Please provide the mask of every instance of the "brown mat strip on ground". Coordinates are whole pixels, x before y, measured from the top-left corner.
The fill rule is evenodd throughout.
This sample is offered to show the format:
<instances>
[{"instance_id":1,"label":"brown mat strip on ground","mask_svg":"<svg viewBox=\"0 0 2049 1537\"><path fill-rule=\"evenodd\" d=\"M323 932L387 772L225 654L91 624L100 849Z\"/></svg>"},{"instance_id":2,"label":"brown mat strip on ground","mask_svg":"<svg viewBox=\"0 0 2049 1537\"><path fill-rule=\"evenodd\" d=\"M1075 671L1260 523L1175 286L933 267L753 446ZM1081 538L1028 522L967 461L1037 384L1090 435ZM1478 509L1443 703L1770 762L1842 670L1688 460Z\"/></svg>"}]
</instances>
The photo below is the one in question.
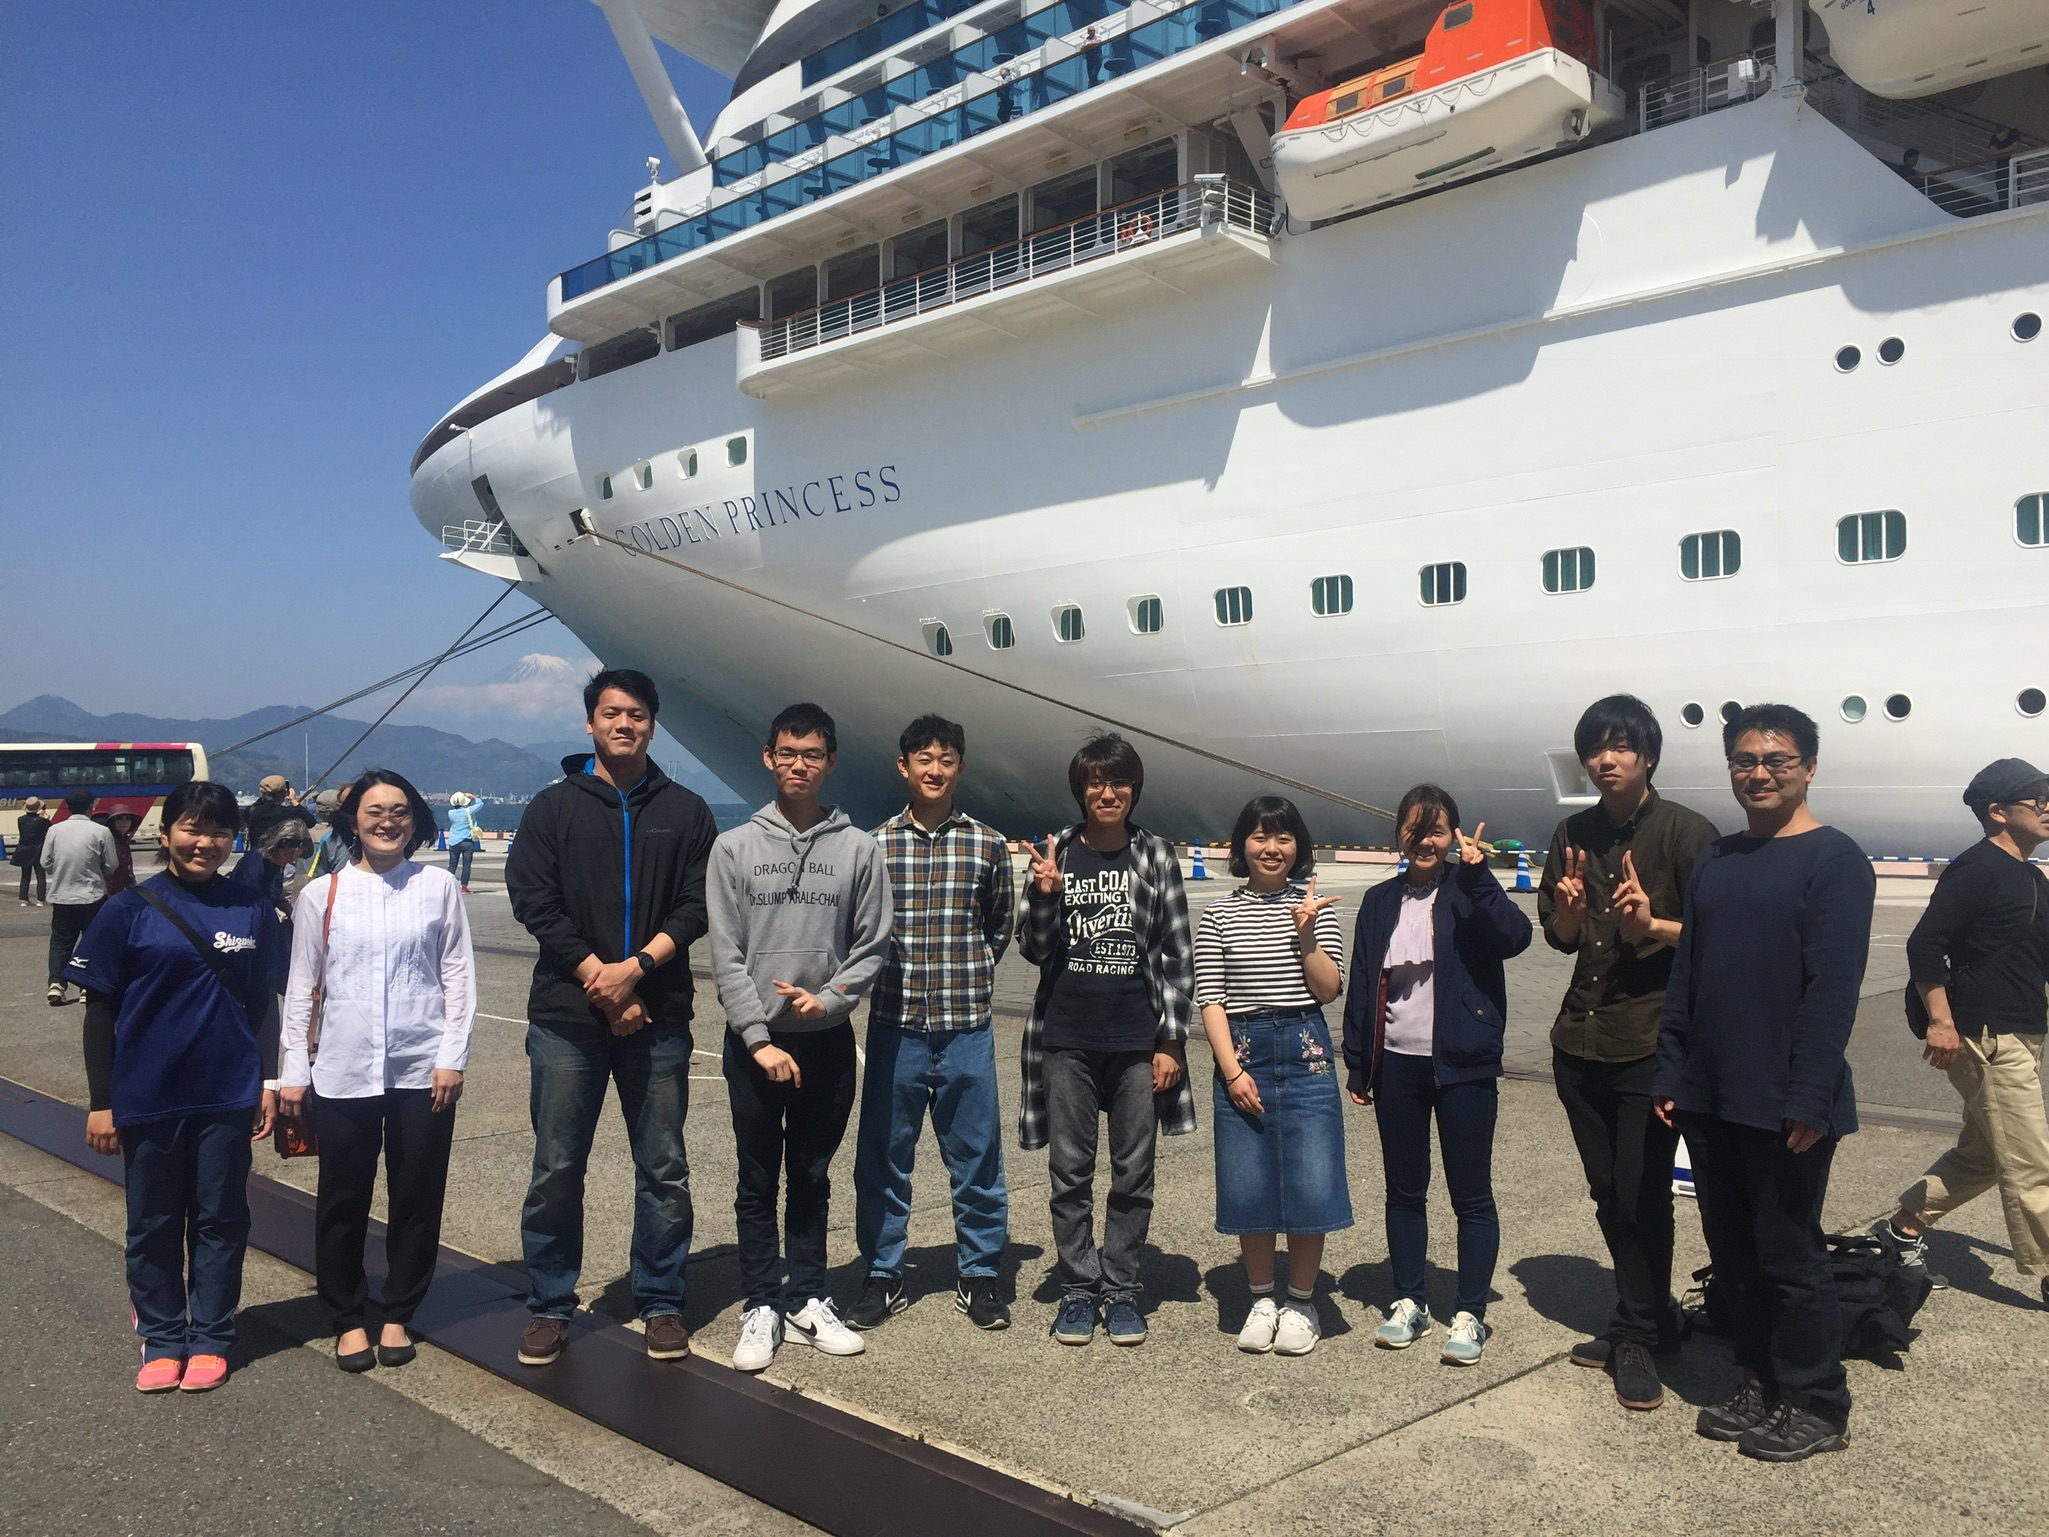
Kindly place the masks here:
<instances>
[{"instance_id":1,"label":"brown mat strip on ground","mask_svg":"<svg viewBox=\"0 0 2049 1537\"><path fill-rule=\"evenodd\" d=\"M570 1350L548 1369L521 1368L516 1361L517 1337L526 1320L524 1280L517 1273L443 1247L432 1289L412 1328L431 1343L533 1393L827 1532L853 1537L960 1537L1045 1537L1068 1533L1126 1537L1141 1529L1117 1517L805 1397L694 1357L679 1363L651 1363L636 1332L580 1313ZM118 1185L123 1179L122 1160L90 1151L84 1141L85 1110L0 1077L0 1131ZM252 1246L304 1271L313 1269L312 1198L301 1190L261 1176L251 1176ZM383 1225L374 1223L367 1259L374 1283L382 1282Z\"/></svg>"}]
</instances>

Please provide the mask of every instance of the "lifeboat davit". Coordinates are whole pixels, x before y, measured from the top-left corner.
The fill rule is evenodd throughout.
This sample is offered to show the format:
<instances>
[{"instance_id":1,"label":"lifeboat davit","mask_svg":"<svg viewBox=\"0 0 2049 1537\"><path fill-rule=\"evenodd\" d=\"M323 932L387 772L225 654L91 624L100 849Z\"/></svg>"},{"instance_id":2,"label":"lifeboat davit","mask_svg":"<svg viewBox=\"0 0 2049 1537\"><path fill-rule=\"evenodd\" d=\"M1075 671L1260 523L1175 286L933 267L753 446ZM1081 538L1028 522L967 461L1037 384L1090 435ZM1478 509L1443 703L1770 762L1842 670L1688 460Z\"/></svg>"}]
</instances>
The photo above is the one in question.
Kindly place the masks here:
<instances>
[{"instance_id":1,"label":"lifeboat davit","mask_svg":"<svg viewBox=\"0 0 2049 1537\"><path fill-rule=\"evenodd\" d=\"M1882 0L1810 0L1810 8L1825 24L1832 59L1858 86L1878 96L1910 99L2010 73L2034 64L2049 64L2049 0Z\"/></svg>"},{"instance_id":2,"label":"lifeboat davit","mask_svg":"<svg viewBox=\"0 0 2049 1537\"><path fill-rule=\"evenodd\" d=\"M1463 0L1446 8L1429 30L1421 53L1302 100L1272 144L1279 189L1295 218L1325 220L1464 179L1570 145L1623 115L1623 92L1594 71L1595 33L1586 0Z\"/></svg>"}]
</instances>

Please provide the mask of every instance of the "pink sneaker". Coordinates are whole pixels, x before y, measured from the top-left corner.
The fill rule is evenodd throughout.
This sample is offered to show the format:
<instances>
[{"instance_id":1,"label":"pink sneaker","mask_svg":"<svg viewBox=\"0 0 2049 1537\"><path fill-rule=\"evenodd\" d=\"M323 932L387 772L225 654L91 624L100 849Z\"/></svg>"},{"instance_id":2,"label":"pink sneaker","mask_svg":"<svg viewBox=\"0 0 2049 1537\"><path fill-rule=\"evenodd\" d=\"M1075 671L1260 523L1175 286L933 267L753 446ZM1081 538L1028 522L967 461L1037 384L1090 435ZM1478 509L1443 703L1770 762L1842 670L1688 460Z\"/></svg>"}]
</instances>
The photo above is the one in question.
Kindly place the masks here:
<instances>
[{"instance_id":1,"label":"pink sneaker","mask_svg":"<svg viewBox=\"0 0 2049 1537\"><path fill-rule=\"evenodd\" d=\"M222 1384L228 1377L228 1364L224 1357L216 1355L195 1355L188 1360L178 1385L182 1391L194 1392L210 1390Z\"/></svg>"},{"instance_id":2,"label":"pink sneaker","mask_svg":"<svg viewBox=\"0 0 2049 1537\"><path fill-rule=\"evenodd\" d=\"M138 1391L144 1393L162 1392L179 1387L184 1364L179 1358L159 1358L144 1363L137 1376L135 1386Z\"/></svg>"}]
</instances>

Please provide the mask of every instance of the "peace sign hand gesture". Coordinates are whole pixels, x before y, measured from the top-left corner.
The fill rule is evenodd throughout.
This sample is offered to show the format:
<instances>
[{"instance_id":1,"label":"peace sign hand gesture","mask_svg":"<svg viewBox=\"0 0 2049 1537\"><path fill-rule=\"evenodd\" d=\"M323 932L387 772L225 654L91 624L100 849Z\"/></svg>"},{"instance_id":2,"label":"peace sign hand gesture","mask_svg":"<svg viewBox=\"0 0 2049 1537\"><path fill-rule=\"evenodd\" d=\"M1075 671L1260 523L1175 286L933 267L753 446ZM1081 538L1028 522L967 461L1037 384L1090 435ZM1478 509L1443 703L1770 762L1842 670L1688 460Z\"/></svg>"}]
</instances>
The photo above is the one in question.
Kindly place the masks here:
<instances>
[{"instance_id":1,"label":"peace sign hand gesture","mask_svg":"<svg viewBox=\"0 0 2049 1537\"><path fill-rule=\"evenodd\" d=\"M1054 859L1055 839L1049 834L1045 840L1043 851L1039 846L1027 843L1031 866L1030 874L1041 894L1050 895L1062 889L1065 876Z\"/></svg>"},{"instance_id":2,"label":"peace sign hand gesture","mask_svg":"<svg viewBox=\"0 0 2049 1537\"><path fill-rule=\"evenodd\" d=\"M1575 933L1587 910L1587 892L1586 879L1589 857L1585 851L1567 846L1561 865L1561 872L1553 888L1553 898L1558 916L1570 921Z\"/></svg>"},{"instance_id":3,"label":"peace sign hand gesture","mask_svg":"<svg viewBox=\"0 0 2049 1537\"><path fill-rule=\"evenodd\" d=\"M1303 900L1288 909L1296 930L1298 944L1306 946L1313 944L1315 922L1321 912L1339 902L1342 898L1336 895L1319 898L1316 893L1316 879L1313 873L1309 879Z\"/></svg>"},{"instance_id":4,"label":"peace sign hand gesture","mask_svg":"<svg viewBox=\"0 0 2049 1537\"><path fill-rule=\"evenodd\" d=\"M1462 861L1469 866L1484 864L1489 851L1482 841L1485 825L1484 821L1477 825L1474 834L1469 837L1458 829L1454 829L1454 837L1458 845Z\"/></svg>"},{"instance_id":5,"label":"peace sign hand gesture","mask_svg":"<svg viewBox=\"0 0 2049 1537\"><path fill-rule=\"evenodd\" d=\"M1622 859L1623 879L1615 888L1613 899L1622 926L1633 940L1641 941L1652 936L1653 917L1650 900L1643 888L1635 870L1631 853L1625 852Z\"/></svg>"}]
</instances>

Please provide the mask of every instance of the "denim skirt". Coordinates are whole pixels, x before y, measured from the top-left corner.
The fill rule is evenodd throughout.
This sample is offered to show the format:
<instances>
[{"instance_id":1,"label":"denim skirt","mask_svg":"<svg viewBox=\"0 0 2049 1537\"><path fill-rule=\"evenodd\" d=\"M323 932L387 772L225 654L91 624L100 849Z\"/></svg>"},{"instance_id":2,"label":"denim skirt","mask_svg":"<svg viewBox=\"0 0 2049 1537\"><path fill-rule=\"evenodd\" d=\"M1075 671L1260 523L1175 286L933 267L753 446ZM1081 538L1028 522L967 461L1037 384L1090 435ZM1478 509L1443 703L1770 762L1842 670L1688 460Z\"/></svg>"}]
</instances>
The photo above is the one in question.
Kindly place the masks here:
<instances>
[{"instance_id":1,"label":"denim skirt","mask_svg":"<svg viewBox=\"0 0 2049 1537\"><path fill-rule=\"evenodd\" d=\"M1220 1070L1213 1086L1218 1231L1225 1234L1322 1234L1351 1227L1353 1218L1346 1175L1341 1094L1329 1032L1320 1009L1269 1011L1234 1017L1229 1022L1240 1068L1251 1075L1264 1109L1258 1116L1243 1114L1232 1105Z\"/></svg>"}]
</instances>

